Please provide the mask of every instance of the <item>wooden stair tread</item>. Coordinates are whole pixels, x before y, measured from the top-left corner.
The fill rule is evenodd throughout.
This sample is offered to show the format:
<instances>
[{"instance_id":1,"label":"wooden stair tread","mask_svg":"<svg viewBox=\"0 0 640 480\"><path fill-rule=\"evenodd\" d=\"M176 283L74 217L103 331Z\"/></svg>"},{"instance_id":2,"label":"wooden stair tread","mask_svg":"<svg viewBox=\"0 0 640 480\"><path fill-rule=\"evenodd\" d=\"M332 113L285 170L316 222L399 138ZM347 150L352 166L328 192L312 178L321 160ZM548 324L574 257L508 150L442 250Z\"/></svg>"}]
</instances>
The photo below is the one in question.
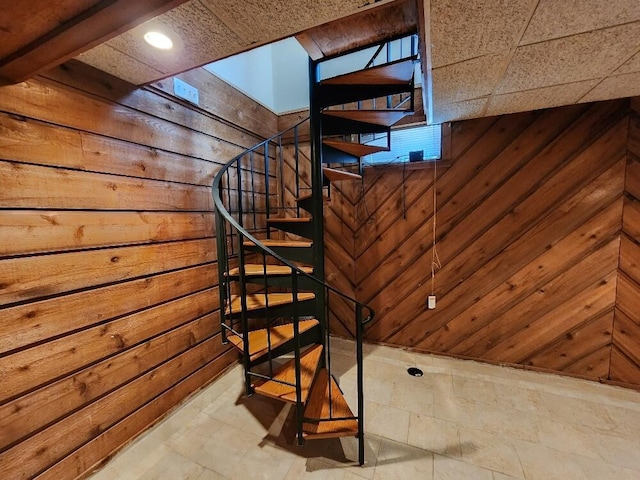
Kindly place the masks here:
<instances>
[{"instance_id":1,"label":"wooden stair tread","mask_svg":"<svg viewBox=\"0 0 640 480\"><path fill-rule=\"evenodd\" d=\"M250 331L248 335L250 360L254 360L264 355L268 352L269 343L268 341L270 336L271 350L294 338L294 332L293 323L273 327L269 329L270 335L267 335L268 329L262 329ZM242 353L244 353L243 337L230 333L227 338L230 343ZM316 319L310 319L299 321L299 332L302 333L320 324Z\"/></svg>"},{"instance_id":2,"label":"wooden stair tread","mask_svg":"<svg viewBox=\"0 0 640 480\"><path fill-rule=\"evenodd\" d=\"M323 167L323 173L329 180L333 181L352 180L361 180L363 176L345 171Z\"/></svg>"},{"instance_id":3,"label":"wooden stair tread","mask_svg":"<svg viewBox=\"0 0 640 480\"><path fill-rule=\"evenodd\" d=\"M284 305L293 303L293 293L256 293L246 295L247 310L250 311L260 310L266 308L266 306L272 307ZM231 300L225 309L225 314L236 313L241 312L242 305L241 300L241 296L237 295L232 295L230 299ZM315 299L315 293L304 292L296 294L298 301L303 301Z\"/></svg>"},{"instance_id":4,"label":"wooden stair tread","mask_svg":"<svg viewBox=\"0 0 640 480\"><path fill-rule=\"evenodd\" d=\"M317 372L318 366L322 358L323 345L315 345L301 354L300 359L301 394L302 402L305 403ZM270 380L261 380L254 383L254 388L255 392L268 397L292 403L296 403L296 387L287 385ZM292 359L283 365L274 372L273 378L279 380L295 384L295 359Z\"/></svg>"},{"instance_id":5,"label":"wooden stair tread","mask_svg":"<svg viewBox=\"0 0 640 480\"><path fill-rule=\"evenodd\" d=\"M358 121L360 122L389 127L393 125L412 112L401 110L337 110L327 110L323 111L323 115Z\"/></svg>"},{"instance_id":6,"label":"wooden stair tread","mask_svg":"<svg viewBox=\"0 0 640 480\"><path fill-rule=\"evenodd\" d=\"M352 142L348 142L333 140L324 140L323 144L334 148L348 154L355 156L359 158L371 154L391 150L387 147L373 146Z\"/></svg>"},{"instance_id":7,"label":"wooden stair tread","mask_svg":"<svg viewBox=\"0 0 640 480\"><path fill-rule=\"evenodd\" d=\"M283 265L271 265L267 264L265 269L265 264L245 264L244 271L246 276L283 276L291 274L291 268ZM238 267L232 269L227 273L224 274L231 277L239 276L240 268ZM312 267L301 266L299 269L306 273L311 274L314 272Z\"/></svg>"},{"instance_id":8,"label":"wooden stair tread","mask_svg":"<svg viewBox=\"0 0 640 480\"><path fill-rule=\"evenodd\" d=\"M349 420L330 420L330 417L349 417L354 416L336 382L331 377L331 389L332 399L330 416L329 391L329 376L327 370L323 368L319 372L311 391L304 413L304 418L321 419L327 419L319 422L303 422L303 437L308 439L331 438L346 436L354 436L358 434L358 423L357 419Z\"/></svg>"},{"instance_id":9,"label":"wooden stair tread","mask_svg":"<svg viewBox=\"0 0 640 480\"><path fill-rule=\"evenodd\" d=\"M261 243L268 247L278 247L301 248L306 248L312 246L312 241L296 241L274 240L260 240ZM242 243L244 247L248 247L255 246L255 243L250 241L246 241Z\"/></svg>"},{"instance_id":10,"label":"wooden stair tread","mask_svg":"<svg viewBox=\"0 0 640 480\"><path fill-rule=\"evenodd\" d=\"M308 217L272 217L267 219L267 223L311 223L312 218Z\"/></svg>"},{"instance_id":11,"label":"wooden stair tread","mask_svg":"<svg viewBox=\"0 0 640 480\"><path fill-rule=\"evenodd\" d=\"M414 60L411 58L369 68L329 78L320 82L320 85L380 85L409 84L413 78L414 72Z\"/></svg>"}]
</instances>

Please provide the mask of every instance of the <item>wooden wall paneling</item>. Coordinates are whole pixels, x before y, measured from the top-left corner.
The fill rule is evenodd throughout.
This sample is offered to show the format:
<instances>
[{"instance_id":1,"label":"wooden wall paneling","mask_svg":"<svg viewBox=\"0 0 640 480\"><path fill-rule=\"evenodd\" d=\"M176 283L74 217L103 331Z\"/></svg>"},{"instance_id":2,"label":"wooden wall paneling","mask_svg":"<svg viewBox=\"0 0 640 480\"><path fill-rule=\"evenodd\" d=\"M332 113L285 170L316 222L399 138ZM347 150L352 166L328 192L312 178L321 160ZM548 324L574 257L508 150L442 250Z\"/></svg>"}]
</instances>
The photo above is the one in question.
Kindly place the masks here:
<instances>
[{"instance_id":1,"label":"wooden wall paneling","mask_svg":"<svg viewBox=\"0 0 640 480\"><path fill-rule=\"evenodd\" d=\"M636 384L640 384L640 312L640 110L637 97L631 101L631 111L629 117L629 130L627 146L627 165L625 179L625 198L622 223L618 285L615 314L610 378L615 381Z\"/></svg>"},{"instance_id":2,"label":"wooden wall paneling","mask_svg":"<svg viewBox=\"0 0 640 480\"><path fill-rule=\"evenodd\" d=\"M505 180L514 166L510 166L505 173L502 169L490 170L491 173L482 173L484 168L495 159L502 164L514 164L513 155L514 142L521 133L529 128L537 115L529 113L510 119L503 118L498 121L493 129L481 137L473 150L469 150L448 169L440 171L439 180L438 215L440 232L445 232L458 222L461 212L467 211L458 204L471 204L469 208L481 202L483 196L491 194L495 187ZM366 298L371 298L380 292L370 288L367 284L368 279L380 286L385 284L380 282L376 275L370 275L374 268L380 272L384 272L386 278L393 280L399 273L404 265L412 264L429 251L431 242L422 242L417 245L413 242L406 243L408 239L422 238L427 239L432 236L431 221L433 192L430 188L420 191L421 202L412 207L411 199L409 199L405 222L390 223L403 217L397 213L389 223L385 222L381 226L388 234L390 240L377 243L371 253L362 256L362 263L370 267L360 272L364 279L359 287L359 293L366 294ZM418 185L430 184L432 171L419 171L420 175L412 177L421 179ZM385 271L385 265L391 265L391 272ZM415 286L420 281L411 281ZM381 264L377 258L385 259ZM500 154L506 150L509 154ZM363 231L364 236L371 235Z\"/></svg>"},{"instance_id":3,"label":"wooden wall paneling","mask_svg":"<svg viewBox=\"0 0 640 480\"><path fill-rule=\"evenodd\" d=\"M635 371L629 372L628 376L639 377L638 372L640 364L640 347L638 340L640 333L640 317L634 312L627 314L622 309L616 308L615 313L614 336L614 346L620 353L619 358L625 357L627 359L620 365L616 365L612 357L612 373L611 378L615 380L625 381L623 377L614 374L613 372L620 372L626 370L628 364L633 364ZM629 288L624 283L629 281L624 277L618 281L623 283L622 288ZM638 291L633 292L637 295Z\"/></svg>"},{"instance_id":4,"label":"wooden wall paneling","mask_svg":"<svg viewBox=\"0 0 640 480\"><path fill-rule=\"evenodd\" d=\"M0 324L0 354L41 342L56 336L89 327L120 316L169 301L191 293L214 287L218 282L216 264L205 264L194 267L148 276L134 280L38 301L16 305L2 310L3 320Z\"/></svg>"},{"instance_id":5,"label":"wooden wall paneling","mask_svg":"<svg viewBox=\"0 0 640 480\"><path fill-rule=\"evenodd\" d=\"M128 382L144 372L181 353L212 336L214 332L219 331L219 316L215 314L208 314L193 321L122 352L83 369L72 376L67 376L4 405L0 406L0 450L4 449L13 442L17 442L31 433L51 423L83 405Z\"/></svg>"},{"instance_id":6,"label":"wooden wall paneling","mask_svg":"<svg viewBox=\"0 0 640 480\"><path fill-rule=\"evenodd\" d=\"M228 350L197 371L196 371L135 411L98 435L36 477L39 480L57 480L61 478L76 478L80 472L88 472L97 467L133 438L144 431L155 423L186 398L193 393L209 383L223 372L231 364L237 359L237 352L233 350Z\"/></svg>"},{"instance_id":7,"label":"wooden wall paneling","mask_svg":"<svg viewBox=\"0 0 640 480\"><path fill-rule=\"evenodd\" d=\"M619 244L614 238L604 247L588 256L583 260L560 274L543 283L535 283L537 290L514 300L501 308L496 313L490 312L484 326L464 337L464 331L457 334L463 340L448 351L455 352L463 352L466 356L481 357L487 351L528 325L532 320L546 315L553 309L559 307L587 288L593 283L591 279L606 276L615 266L615 250Z\"/></svg>"},{"instance_id":8,"label":"wooden wall paneling","mask_svg":"<svg viewBox=\"0 0 640 480\"><path fill-rule=\"evenodd\" d=\"M610 368L610 359L612 347L610 343L587 355L568 366L564 367L563 372L569 375L577 375L591 379L605 382L608 377Z\"/></svg>"},{"instance_id":9,"label":"wooden wall paneling","mask_svg":"<svg viewBox=\"0 0 640 480\"><path fill-rule=\"evenodd\" d=\"M220 169L220 164L209 161L164 151L155 148L54 125L41 121L0 112L0 134L3 140L2 159L25 163L62 167L71 169L114 174L130 177L170 181L195 185L210 186L215 174Z\"/></svg>"},{"instance_id":10,"label":"wooden wall paneling","mask_svg":"<svg viewBox=\"0 0 640 480\"><path fill-rule=\"evenodd\" d=\"M213 111L193 108L156 89L136 89L80 68L60 69L47 77L0 89L0 134L3 138L0 225L0 376L7 387L2 390L0 410L4 411L0 447L1 475L10 477L24 464L27 477L43 472L42 478L75 478L113 452L238 358L219 341L216 253L210 183L222 164L262 138L247 125L235 125ZM264 206L265 177L260 153L255 155L257 201ZM121 411L106 400L119 395L131 409ZM243 189L251 182L243 167ZM275 168L274 150L268 162ZM267 179L275 189L274 174Z\"/></svg>"},{"instance_id":11,"label":"wooden wall paneling","mask_svg":"<svg viewBox=\"0 0 640 480\"><path fill-rule=\"evenodd\" d=\"M614 381L636 386L640 384L640 370L637 363L631 359L615 344L611 350L610 373L609 378Z\"/></svg>"},{"instance_id":12,"label":"wooden wall paneling","mask_svg":"<svg viewBox=\"0 0 640 480\"><path fill-rule=\"evenodd\" d=\"M178 242L133 246L63 253L53 256L39 256L11 258L0 261L0 304L8 304L58 294L92 286L96 286L216 261L215 241L208 239ZM45 277L41 272L48 272Z\"/></svg>"},{"instance_id":13,"label":"wooden wall paneling","mask_svg":"<svg viewBox=\"0 0 640 480\"><path fill-rule=\"evenodd\" d=\"M16 352L11 355L0 358L0 378L4 385L0 397L0 402L13 398L21 393L29 391L51 380L75 371L86 365L122 351L132 346L172 329L175 325L190 321L212 312L219 307L215 289L209 289L122 317L116 320L80 331L49 342L44 346L39 345Z\"/></svg>"},{"instance_id":14,"label":"wooden wall paneling","mask_svg":"<svg viewBox=\"0 0 640 480\"><path fill-rule=\"evenodd\" d=\"M121 139L132 143L141 144L171 152L216 162L228 160L240 153L243 149L210 136L145 113L74 90L69 89L56 83L34 80L20 84L2 87L3 93L0 97L0 111L29 117L85 131Z\"/></svg>"},{"instance_id":15,"label":"wooden wall paneling","mask_svg":"<svg viewBox=\"0 0 640 480\"><path fill-rule=\"evenodd\" d=\"M250 99L215 75L201 67L180 74L175 76L199 89L199 107L209 112L214 112L223 119L236 125L241 125L250 131L258 134L264 138L268 138L281 131L278 127L278 117L265 107ZM171 78L151 84L169 95L173 95L173 80Z\"/></svg>"},{"instance_id":16,"label":"wooden wall paneling","mask_svg":"<svg viewBox=\"0 0 640 480\"><path fill-rule=\"evenodd\" d=\"M137 179L114 175L99 174L16 163L0 161L0 181L4 185L0 197L0 208L96 209L115 210L179 210L208 211L212 210L211 188L164 182L156 180Z\"/></svg>"},{"instance_id":17,"label":"wooden wall paneling","mask_svg":"<svg viewBox=\"0 0 640 480\"><path fill-rule=\"evenodd\" d=\"M85 92L147 114L208 135L230 146L241 147L238 152L251 147L275 133L270 127L276 124L276 115L223 82L219 81L209 85L214 88L223 88L224 91L216 90L208 91L204 89L200 92L201 106L195 106L174 96L172 89L173 85L172 77L163 81L170 88L137 87L76 60L72 60L41 75L53 86L59 84L73 87ZM201 68L190 73L190 79L213 76ZM261 110L261 121L254 120L249 112L258 106ZM213 96L219 100L212 104L209 100ZM232 158L217 160L223 164ZM198 110L198 115L193 115L194 109ZM232 121L228 117L235 117L236 121Z\"/></svg>"},{"instance_id":18,"label":"wooden wall paneling","mask_svg":"<svg viewBox=\"0 0 640 480\"><path fill-rule=\"evenodd\" d=\"M482 312L495 314L502 306L514 301L521 295L536 290L538 281L543 283L581 259L594 249L599 248L618 232L621 204L623 161L619 162L566 201L562 208L550 212L532 232L519 238L448 293L441 299L438 314L439 322L445 325L436 330L429 329L430 344L441 336L452 337L453 343L445 343L450 348L461 339L454 336L465 332L469 335L485 324L477 316ZM603 193L602 197L593 195L594 188ZM469 299L473 299L473 303L469 305Z\"/></svg>"},{"instance_id":19,"label":"wooden wall paneling","mask_svg":"<svg viewBox=\"0 0 640 480\"><path fill-rule=\"evenodd\" d=\"M101 247L205 238L214 238L214 218L210 213L200 212L104 212L33 210L0 210L0 235L5 239L0 246L0 257L21 254L30 254Z\"/></svg>"},{"instance_id":20,"label":"wooden wall paneling","mask_svg":"<svg viewBox=\"0 0 640 480\"><path fill-rule=\"evenodd\" d=\"M623 217L623 230L628 237L636 242L640 242L640 198L634 198L629 193L629 197L626 199Z\"/></svg>"},{"instance_id":21,"label":"wooden wall paneling","mask_svg":"<svg viewBox=\"0 0 640 480\"><path fill-rule=\"evenodd\" d=\"M608 106L618 125L603 132L602 123L596 121L588 112L586 116L597 130L571 129L571 134L561 144L553 143L509 178L477 207L452 228L439 236L447 240L441 241L438 250L445 267L440 272L438 295L442 296L542 219L547 211L556 207L623 156L625 132L619 130L624 122L618 121L622 114L620 107L614 108ZM411 325L413 321L426 313L424 306L416 316L415 307L425 301L412 286L426 280L424 274L413 271L397 280L396 287L412 292L413 301L404 301L386 306L382 313L393 312L394 317L407 319L406 325ZM399 327L386 335L385 340L402 343L413 334L410 330L402 332ZM413 307L415 312L404 312ZM440 209L445 211L446 205Z\"/></svg>"},{"instance_id":22,"label":"wooden wall paneling","mask_svg":"<svg viewBox=\"0 0 640 480\"><path fill-rule=\"evenodd\" d=\"M534 319L516 333L483 354L483 358L514 363L521 363L541 345L546 345L560 336L566 334L578 326L587 322L613 309L615 304L616 272L612 271L602 279L598 279L583 291L569 299L561 305L545 315Z\"/></svg>"},{"instance_id":23,"label":"wooden wall paneling","mask_svg":"<svg viewBox=\"0 0 640 480\"><path fill-rule=\"evenodd\" d=\"M607 379L609 372L609 362L607 357L602 355L603 350L610 349L612 337L614 311L609 311L580 325L576 328L563 334L558 339L524 360L523 363L530 366L540 366L545 369L574 374L578 374L591 379ZM593 355L598 361L594 361Z\"/></svg>"},{"instance_id":24,"label":"wooden wall paneling","mask_svg":"<svg viewBox=\"0 0 640 480\"><path fill-rule=\"evenodd\" d=\"M205 341L130 382L123 388L116 390L23 441L21 445L12 448L0 454L0 460L8 478L31 478L49 467L124 418L216 358L227 348L215 337Z\"/></svg>"},{"instance_id":25,"label":"wooden wall paneling","mask_svg":"<svg viewBox=\"0 0 640 480\"><path fill-rule=\"evenodd\" d=\"M531 125L535 117L529 114L511 119L503 117L490 132L484 135L476 146L443 173L438 184L441 194L438 200L438 238L454 235L454 227L465 234L460 238L468 238L469 234L460 224L465 218L468 223L475 219L481 222L485 219L478 215L468 220L469 213L479 205L491 205L495 208L502 209L508 204L508 200L492 201L486 199L498 199L506 190L510 196L521 192L524 185L519 185L513 192L508 189L515 182L509 174L525 162L530 162L528 170L537 170L532 164L553 168L553 157L546 143L523 147L523 141L538 138L540 126ZM430 264L430 243L421 243L417 247L412 242L406 243L409 238L430 238L432 234L432 222L419 211L415 212L410 209L407 213L408 224L413 231L409 230L401 245L391 242L385 248L393 253L385 262L397 266L408 265L417 261L422 256L429 256L429 261L424 263ZM555 137L581 110L572 109L564 112L558 120L559 125L552 129ZM368 288L366 277L359 289L371 296L377 292ZM577 142L589 137L584 133L576 133L580 138L576 140L574 148L578 149L582 145ZM594 123L599 119L599 115L592 114L589 119ZM574 130L580 131L583 122L579 121ZM416 285L422 281L418 279L412 279L410 283ZM371 282L381 283L370 276ZM425 196L432 197L432 192L427 192ZM518 135L523 135L525 140L518 139ZM373 263L363 258L365 264ZM525 180L525 183L533 184L531 180ZM393 230L403 227L394 225ZM541 172L537 172L538 176L532 178L540 178ZM402 256L402 263L397 259ZM362 275L369 274L363 270ZM599 128L597 124L591 128ZM524 155L519 154L524 149ZM424 178L423 183L429 180Z\"/></svg>"},{"instance_id":26,"label":"wooden wall paneling","mask_svg":"<svg viewBox=\"0 0 640 480\"><path fill-rule=\"evenodd\" d=\"M437 312L443 325L439 328L427 328L428 333L420 343L421 347L430 350L443 350L467 356L479 356L492 342L491 335L501 338L506 332L498 328L503 318L508 326L514 325L510 318L529 318L532 313L517 312L507 313L514 306L519 308L531 304L538 308L546 308L551 302L548 298L556 291L558 285L563 285L561 295L571 295L575 287L585 280L585 275L595 275L604 264L609 270L616 267L618 243L611 240L617 232L621 206L619 201L610 205L602 212L576 229L549 248L549 244L539 247L533 243L534 253L544 252L524 263L515 255L526 255L527 242L523 239L503 254L479 270L458 287L458 291L441 299L442 309ZM462 307L456 306L456 301L463 303ZM486 288L482 280L490 284ZM472 299L471 303L464 297Z\"/></svg>"},{"instance_id":27,"label":"wooden wall paneling","mask_svg":"<svg viewBox=\"0 0 640 480\"><path fill-rule=\"evenodd\" d=\"M626 175L626 182L625 189L628 194L637 199L640 199L640 156L636 156L633 152L629 152L629 157Z\"/></svg>"}]
</instances>

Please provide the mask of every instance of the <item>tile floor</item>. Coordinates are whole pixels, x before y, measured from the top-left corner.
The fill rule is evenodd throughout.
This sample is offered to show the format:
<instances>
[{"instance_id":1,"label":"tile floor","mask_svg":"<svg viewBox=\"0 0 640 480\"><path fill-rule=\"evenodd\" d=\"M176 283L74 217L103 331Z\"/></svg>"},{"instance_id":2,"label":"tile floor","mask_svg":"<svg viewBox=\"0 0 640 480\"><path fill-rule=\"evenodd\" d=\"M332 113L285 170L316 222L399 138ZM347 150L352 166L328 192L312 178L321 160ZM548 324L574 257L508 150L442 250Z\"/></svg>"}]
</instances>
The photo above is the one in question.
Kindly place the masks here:
<instances>
[{"instance_id":1,"label":"tile floor","mask_svg":"<svg viewBox=\"0 0 640 480\"><path fill-rule=\"evenodd\" d=\"M285 404L258 396L245 398L242 393L242 371L238 365L186 403L124 450L90 478L97 480L329 479L333 480L384 479L465 480L581 480L640 480L640 392L563 377L413 353L387 347L365 345L366 466L355 466L357 444L354 438L310 441L303 447L294 446L293 410ZM351 342L336 339L333 343L333 370L351 405L355 406L350 393L355 381ZM424 370L424 377L410 377L405 370L412 365Z\"/></svg>"}]
</instances>

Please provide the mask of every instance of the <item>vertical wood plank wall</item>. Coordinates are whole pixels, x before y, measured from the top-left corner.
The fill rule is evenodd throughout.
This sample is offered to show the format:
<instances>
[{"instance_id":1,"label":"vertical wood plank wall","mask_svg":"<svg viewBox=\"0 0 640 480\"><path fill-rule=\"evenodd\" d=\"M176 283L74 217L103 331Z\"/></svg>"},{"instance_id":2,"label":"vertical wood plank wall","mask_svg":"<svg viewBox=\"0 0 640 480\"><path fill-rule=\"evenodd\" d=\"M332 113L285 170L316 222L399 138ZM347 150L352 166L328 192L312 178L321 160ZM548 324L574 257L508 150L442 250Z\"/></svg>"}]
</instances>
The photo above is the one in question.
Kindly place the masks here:
<instances>
[{"instance_id":1,"label":"vertical wood plank wall","mask_svg":"<svg viewBox=\"0 0 640 480\"><path fill-rule=\"evenodd\" d=\"M620 250L620 259L611 360L611 378L621 382L640 385L640 98L632 98L629 125L629 140L627 146L627 167L625 179L625 192Z\"/></svg>"},{"instance_id":2,"label":"vertical wood plank wall","mask_svg":"<svg viewBox=\"0 0 640 480\"><path fill-rule=\"evenodd\" d=\"M443 267L436 275L434 291L438 299L436 311L426 310L426 298L431 292L433 213L433 170L369 169L365 172L364 198L360 198L355 185L346 196L355 202L354 285L358 300L373 303L378 319L368 328L368 340L487 361L505 363L628 384L640 385L640 318L636 317L640 302L638 228L639 168L638 99L632 100L635 110L630 116L628 99L511 115L459 122L452 127L451 154L447 167L437 169L437 251ZM344 264L335 246L327 249L327 263ZM352 213L338 212L348 224Z\"/></svg>"},{"instance_id":3,"label":"vertical wood plank wall","mask_svg":"<svg viewBox=\"0 0 640 480\"><path fill-rule=\"evenodd\" d=\"M0 89L0 477L61 479L82 476L200 387L208 383L234 361L237 355L222 345L219 337L216 253L210 184L221 164L276 130L277 117L202 70L190 73L188 80L203 88L201 109L192 108L162 92L171 85L136 88L76 63L70 63L40 78Z\"/></svg>"}]
</instances>

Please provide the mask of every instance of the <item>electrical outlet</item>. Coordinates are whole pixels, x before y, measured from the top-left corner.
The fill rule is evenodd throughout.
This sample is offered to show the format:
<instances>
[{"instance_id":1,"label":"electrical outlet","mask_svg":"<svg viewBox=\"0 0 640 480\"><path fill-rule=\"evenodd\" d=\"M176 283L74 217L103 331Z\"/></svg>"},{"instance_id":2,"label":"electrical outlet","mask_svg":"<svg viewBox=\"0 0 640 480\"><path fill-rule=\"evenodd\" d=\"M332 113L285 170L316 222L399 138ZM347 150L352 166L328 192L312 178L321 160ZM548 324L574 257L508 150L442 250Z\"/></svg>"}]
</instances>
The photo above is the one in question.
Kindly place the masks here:
<instances>
[{"instance_id":1,"label":"electrical outlet","mask_svg":"<svg viewBox=\"0 0 640 480\"><path fill-rule=\"evenodd\" d=\"M199 105L199 92L197 88L179 79L174 77L173 81L174 85L174 94L178 97L182 98L196 105Z\"/></svg>"},{"instance_id":2,"label":"electrical outlet","mask_svg":"<svg viewBox=\"0 0 640 480\"><path fill-rule=\"evenodd\" d=\"M436 307L436 296L434 295L429 295L427 301L427 308L431 310L435 309Z\"/></svg>"}]
</instances>

